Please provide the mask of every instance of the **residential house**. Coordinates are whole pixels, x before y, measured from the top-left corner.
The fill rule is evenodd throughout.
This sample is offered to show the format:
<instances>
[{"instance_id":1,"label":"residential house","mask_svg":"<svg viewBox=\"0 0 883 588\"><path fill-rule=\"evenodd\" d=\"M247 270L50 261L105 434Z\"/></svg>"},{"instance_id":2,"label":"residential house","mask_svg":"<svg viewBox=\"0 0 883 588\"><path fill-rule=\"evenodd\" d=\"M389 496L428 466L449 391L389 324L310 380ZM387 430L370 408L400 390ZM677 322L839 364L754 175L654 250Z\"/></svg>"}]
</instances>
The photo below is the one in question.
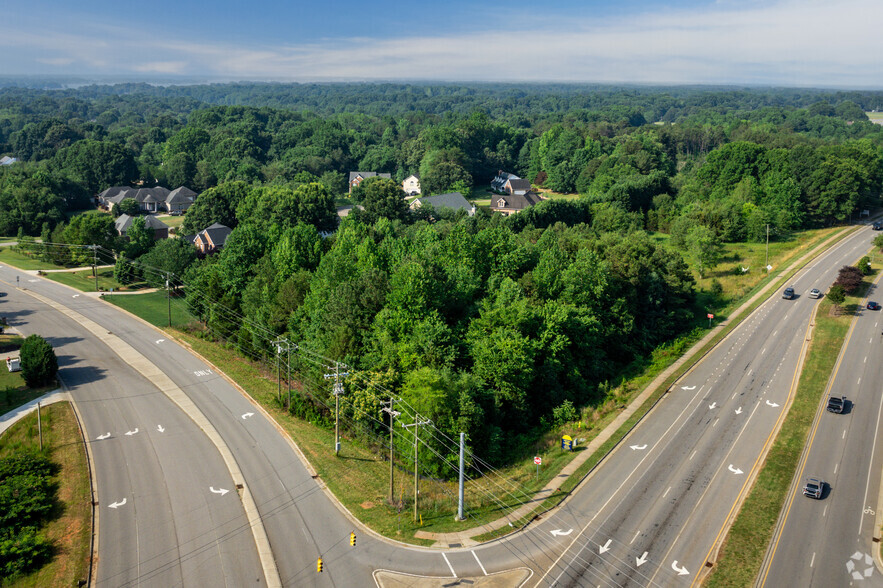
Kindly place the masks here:
<instances>
[{"instance_id":1,"label":"residential house","mask_svg":"<svg viewBox=\"0 0 883 588\"><path fill-rule=\"evenodd\" d=\"M506 172L500 169L497 174L491 182L491 188L496 192L505 192L505 188L506 182L513 179L517 180L520 179L517 175Z\"/></svg>"},{"instance_id":2,"label":"residential house","mask_svg":"<svg viewBox=\"0 0 883 588\"><path fill-rule=\"evenodd\" d=\"M348 190L351 195L353 188L357 187L363 180L372 177L380 177L388 179L391 179L391 174L387 173L368 172L356 171L355 172L351 171L349 174Z\"/></svg>"},{"instance_id":3,"label":"residential house","mask_svg":"<svg viewBox=\"0 0 883 588\"><path fill-rule=\"evenodd\" d=\"M193 243L201 254L207 255L217 251L223 247L228 236L232 233L232 229L219 223L215 223L196 234L193 238Z\"/></svg>"},{"instance_id":4,"label":"residential house","mask_svg":"<svg viewBox=\"0 0 883 588\"><path fill-rule=\"evenodd\" d=\"M531 184L529 180L517 178L511 178L504 183L504 191L509 194L515 194L522 195L531 190Z\"/></svg>"},{"instance_id":5,"label":"residential house","mask_svg":"<svg viewBox=\"0 0 883 588\"><path fill-rule=\"evenodd\" d=\"M416 198L410 205L411 210L415 210L425 205L431 205L434 209L446 208L454 210L466 210L469 217L475 214L475 206L471 204L458 192L443 194Z\"/></svg>"},{"instance_id":6,"label":"residential house","mask_svg":"<svg viewBox=\"0 0 883 588\"><path fill-rule=\"evenodd\" d=\"M421 194L421 190L420 185L419 176L415 174L412 174L405 179L402 183L402 187L404 192L409 196L415 196Z\"/></svg>"},{"instance_id":7,"label":"residential house","mask_svg":"<svg viewBox=\"0 0 883 588\"><path fill-rule=\"evenodd\" d=\"M154 216L144 216L143 218L147 227L154 230L154 240L167 239L169 227ZM123 213L114 223L115 228L120 236L127 238L127 233L132 224L134 218Z\"/></svg>"},{"instance_id":8,"label":"residential house","mask_svg":"<svg viewBox=\"0 0 883 588\"><path fill-rule=\"evenodd\" d=\"M505 194L491 197L491 209L506 216L519 212L538 203L541 199L538 194L530 191L523 194Z\"/></svg>"},{"instance_id":9,"label":"residential house","mask_svg":"<svg viewBox=\"0 0 883 588\"><path fill-rule=\"evenodd\" d=\"M99 203L108 209L126 199L133 199L138 203L141 210L149 213L164 212L171 212L184 213L195 200L196 193L185 187L180 187L171 192L167 188L159 186L151 188L132 188L124 186L116 186L107 189L98 195Z\"/></svg>"},{"instance_id":10,"label":"residential house","mask_svg":"<svg viewBox=\"0 0 883 588\"><path fill-rule=\"evenodd\" d=\"M12 157L8 156L2 156L4 157L0 157L0 165L5 166L11 165L17 162L17 158Z\"/></svg>"}]
</instances>

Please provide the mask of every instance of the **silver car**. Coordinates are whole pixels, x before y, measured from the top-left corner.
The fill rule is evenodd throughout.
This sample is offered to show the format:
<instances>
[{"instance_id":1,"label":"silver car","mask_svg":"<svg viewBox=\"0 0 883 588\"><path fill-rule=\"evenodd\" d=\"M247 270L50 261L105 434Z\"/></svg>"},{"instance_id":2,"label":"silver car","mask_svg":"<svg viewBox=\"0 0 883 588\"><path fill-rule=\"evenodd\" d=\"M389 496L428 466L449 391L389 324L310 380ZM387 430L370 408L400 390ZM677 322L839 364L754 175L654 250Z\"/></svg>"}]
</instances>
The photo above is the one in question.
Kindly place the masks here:
<instances>
[{"instance_id":1,"label":"silver car","mask_svg":"<svg viewBox=\"0 0 883 588\"><path fill-rule=\"evenodd\" d=\"M821 293L819 289L814 288L808 293L809 298L817 299L821 297Z\"/></svg>"},{"instance_id":2,"label":"silver car","mask_svg":"<svg viewBox=\"0 0 883 588\"><path fill-rule=\"evenodd\" d=\"M822 496L825 483L821 479L809 477L806 481L803 490L803 495L816 499L820 499Z\"/></svg>"}]
</instances>

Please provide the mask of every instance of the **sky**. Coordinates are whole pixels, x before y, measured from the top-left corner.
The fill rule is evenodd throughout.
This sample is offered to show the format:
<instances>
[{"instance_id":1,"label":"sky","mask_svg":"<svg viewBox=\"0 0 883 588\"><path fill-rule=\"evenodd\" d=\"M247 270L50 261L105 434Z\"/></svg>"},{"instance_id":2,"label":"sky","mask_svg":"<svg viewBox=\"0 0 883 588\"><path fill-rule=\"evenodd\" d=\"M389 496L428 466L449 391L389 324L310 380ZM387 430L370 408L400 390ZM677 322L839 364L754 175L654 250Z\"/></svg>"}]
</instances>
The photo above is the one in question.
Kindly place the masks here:
<instances>
[{"instance_id":1,"label":"sky","mask_svg":"<svg viewBox=\"0 0 883 588\"><path fill-rule=\"evenodd\" d=\"M683 0L524 0L490 1L303 0L82 0L0 0L0 75L121 77L148 81L178 77L210 80L343 81L397 81L401 80L701 84L737 84L808 87L883 88L883 2L879 0Z\"/></svg>"}]
</instances>

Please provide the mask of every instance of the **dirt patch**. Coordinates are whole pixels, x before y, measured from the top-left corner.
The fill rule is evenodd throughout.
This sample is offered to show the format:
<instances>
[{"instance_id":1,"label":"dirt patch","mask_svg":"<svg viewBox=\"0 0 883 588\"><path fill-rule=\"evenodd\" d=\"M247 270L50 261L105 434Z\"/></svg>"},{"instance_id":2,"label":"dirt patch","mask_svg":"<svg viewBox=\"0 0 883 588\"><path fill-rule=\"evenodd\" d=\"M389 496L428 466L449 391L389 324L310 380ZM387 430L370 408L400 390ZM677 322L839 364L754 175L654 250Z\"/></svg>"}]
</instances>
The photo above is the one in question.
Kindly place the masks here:
<instances>
[{"instance_id":1,"label":"dirt patch","mask_svg":"<svg viewBox=\"0 0 883 588\"><path fill-rule=\"evenodd\" d=\"M376 505L371 501L366 501L360 504L360 506L364 509L370 509L374 507Z\"/></svg>"}]
</instances>

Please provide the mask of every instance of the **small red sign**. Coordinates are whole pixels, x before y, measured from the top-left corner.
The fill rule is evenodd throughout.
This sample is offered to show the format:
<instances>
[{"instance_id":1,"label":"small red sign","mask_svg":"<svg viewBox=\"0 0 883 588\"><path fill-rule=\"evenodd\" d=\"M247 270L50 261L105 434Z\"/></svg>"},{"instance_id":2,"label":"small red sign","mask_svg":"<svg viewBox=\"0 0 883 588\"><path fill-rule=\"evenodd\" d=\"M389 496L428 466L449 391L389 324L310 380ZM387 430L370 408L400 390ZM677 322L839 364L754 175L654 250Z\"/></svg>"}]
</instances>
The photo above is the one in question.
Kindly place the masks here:
<instances>
[{"instance_id":1,"label":"small red sign","mask_svg":"<svg viewBox=\"0 0 883 588\"><path fill-rule=\"evenodd\" d=\"M534 458L534 463L537 465L541 465L542 462L542 458L538 456Z\"/></svg>"},{"instance_id":2,"label":"small red sign","mask_svg":"<svg viewBox=\"0 0 883 588\"><path fill-rule=\"evenodd\" d=\"M712 319L714 318L714 314L708 313L707 316L708 319Z\"/></svg>"}]
</instances>

